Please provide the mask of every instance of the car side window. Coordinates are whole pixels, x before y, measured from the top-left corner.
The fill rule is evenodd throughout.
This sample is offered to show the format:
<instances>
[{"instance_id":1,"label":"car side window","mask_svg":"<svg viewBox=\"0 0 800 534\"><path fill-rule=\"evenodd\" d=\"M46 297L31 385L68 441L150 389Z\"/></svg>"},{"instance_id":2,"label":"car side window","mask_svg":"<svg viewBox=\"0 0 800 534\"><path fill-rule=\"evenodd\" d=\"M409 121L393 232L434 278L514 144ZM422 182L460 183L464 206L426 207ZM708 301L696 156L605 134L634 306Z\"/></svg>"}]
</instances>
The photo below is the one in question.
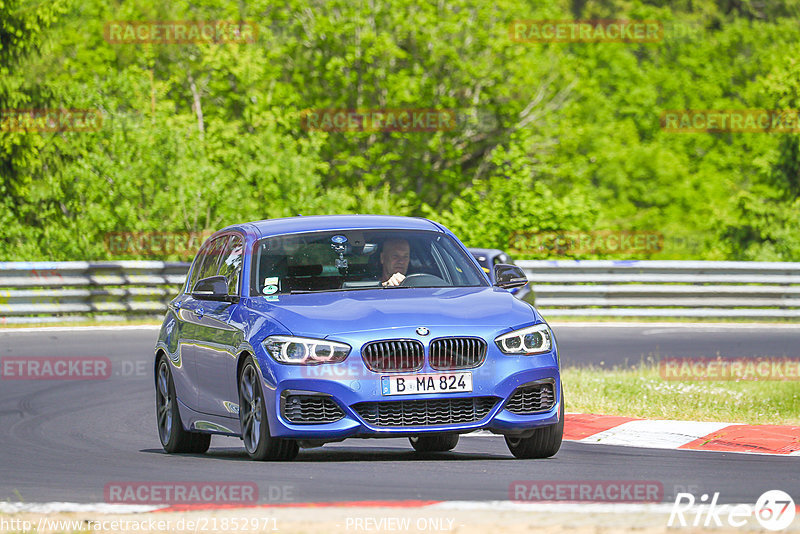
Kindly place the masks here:
<instances>
[{"instance_id":1,"label":"car side window","mask_svg":"<svg viewBox=\"0 0 800 534\"><path fill-rule=\"evenodd\" d=\"M228 295L234 295L238 294L239 279L241 275L243 256L243 239L239 236L234 234L228 242L222 255L222 259L219 269L219 275L225 275L228 281Z\"/></svg>"},{"instance_id":2,"label":"car side window","mask_svg":"<svg viewBox=\"0 0 800 534\"><path fill-rule=\"evenodd\" d=\"M408 269L406 274L429 274L441 278L446 278L442 273L441 266L432 252L432 247L426 243L415 240L410 241L410 256Z\"/></svg>"},{"instance_id":3,"label":"car side window","mask_svg":"<svg viewBox=\"0 0 800 534\"><path fill-rule=\"evenodd\" d=\"M201 249L195 258L193 263L191 267L190 276L186 290L186 292L191 293L195 285L200 278L199 277L203 262L206 256L207 247L205 248L201 247Z\"/></svg>"},{"instance_id":4,"label":"car side window","mask_svg":"<svg viewBox=\"0 0 800 534\"><path fill-rule=\"evenodd\" d=\"M225 246L231 236L226 235L219 237L212 241L206 249L204 256L204 260L199 270L199 277L192 283L196 283L199 280L217 275Z\"/></svg>"},{"instance_id":5,"label":"car side window","mask_svg":"<svg viewBox=\"0 0 800 534\"><path fill-rule=\"evenodd\" d=\"M464 283L465 277L461 274L462 270L458 268L458 264L444 247L440 247L435 243L431 243L431 250L435 258L437 258L438 262L443 262L446 266L441 270L447 274L448 279L452 277L455 279L455 285L460 285Z\"/></svg>"}]
</instances>

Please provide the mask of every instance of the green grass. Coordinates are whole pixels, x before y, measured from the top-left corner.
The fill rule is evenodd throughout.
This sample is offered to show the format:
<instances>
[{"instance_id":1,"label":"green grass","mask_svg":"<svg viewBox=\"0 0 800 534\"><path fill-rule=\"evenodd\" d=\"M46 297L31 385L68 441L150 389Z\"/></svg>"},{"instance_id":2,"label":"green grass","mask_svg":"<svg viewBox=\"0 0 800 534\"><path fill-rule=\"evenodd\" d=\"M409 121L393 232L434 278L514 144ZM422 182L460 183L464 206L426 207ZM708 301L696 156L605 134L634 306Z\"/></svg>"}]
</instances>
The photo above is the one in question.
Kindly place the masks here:
<instances>
[{"instance_id":1,"label":"green grass","mask_svg":"<svg viewBox=\"0 0 800 534\"><path fill-rule=\"evenodd\" d=\"M800 424L800 383L796 381L685 381L665 380L661 378L657 367L652 364L645 364L635 368L621 369L611 369L567 367L562 370L566 408L567 412L619 415L652 419L662 419L724 422L754 424Z\"/></svg>"}]
</instances>

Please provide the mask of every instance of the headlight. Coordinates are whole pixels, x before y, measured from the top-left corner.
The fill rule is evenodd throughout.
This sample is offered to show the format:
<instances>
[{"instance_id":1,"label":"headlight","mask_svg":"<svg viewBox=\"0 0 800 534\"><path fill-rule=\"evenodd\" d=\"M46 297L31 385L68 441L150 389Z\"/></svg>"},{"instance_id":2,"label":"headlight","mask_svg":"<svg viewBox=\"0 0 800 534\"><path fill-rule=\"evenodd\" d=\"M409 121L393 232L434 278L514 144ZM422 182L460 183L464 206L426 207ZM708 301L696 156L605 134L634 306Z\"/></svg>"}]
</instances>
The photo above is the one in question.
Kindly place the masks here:
<instances>
[{"instance_id":1,"label":"headlight","mask_svg":"<svg viewBox=\"0 0 800 534\"><path fill-rule=\"evenodd\" d=\"M305 364L338 363L345 360L351 349L349 345L342 343L318 339L289 336L269 336L262 343L266 351L278 362L293 364Z\"/></svg>"},{"instance_id":2,"label":"headlight","mask_svg":"<svg viewBox=\"0 0 800 534\"><path fill-rule=\"evenodd\" d=\"M494 342L502 352L506 354L523 354L527 355L538 354L548 352L552 349L552 336L549 327L543 323L510 332L497 337Z\"/></svg>"}]
</instances>

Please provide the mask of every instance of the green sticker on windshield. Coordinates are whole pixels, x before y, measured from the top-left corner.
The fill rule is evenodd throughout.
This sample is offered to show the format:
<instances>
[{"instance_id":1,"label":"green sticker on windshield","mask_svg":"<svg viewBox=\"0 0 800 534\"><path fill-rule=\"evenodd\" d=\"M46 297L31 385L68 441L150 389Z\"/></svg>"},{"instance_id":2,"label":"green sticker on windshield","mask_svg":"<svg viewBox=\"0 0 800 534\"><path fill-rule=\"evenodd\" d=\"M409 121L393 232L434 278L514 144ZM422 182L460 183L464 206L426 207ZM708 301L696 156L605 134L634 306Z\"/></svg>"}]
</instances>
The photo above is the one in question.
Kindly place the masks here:
<instances>
[{"instance_id":1,"label":"green sticker on windshield","mask_svg":"<svg viewBox=\"0 0 800 534\"><path fill-rule=\"evenodd\" d=\"M264 297L266 301L278 301L279 299L280 298L276 295L271 295L273 296L268 296Z\"/></svg>"},{"instance_id":2,"label":"green sticker on windshield","mask_svg":"<svg viewBox=\"0 0 800 534\"><path fill-rule=\"evenodd\" d=\"M276 285L268 285L264 288L263 292L264 294L269 295L276 293L278 290L278 286Z\"/></svg>"}]
</instances>

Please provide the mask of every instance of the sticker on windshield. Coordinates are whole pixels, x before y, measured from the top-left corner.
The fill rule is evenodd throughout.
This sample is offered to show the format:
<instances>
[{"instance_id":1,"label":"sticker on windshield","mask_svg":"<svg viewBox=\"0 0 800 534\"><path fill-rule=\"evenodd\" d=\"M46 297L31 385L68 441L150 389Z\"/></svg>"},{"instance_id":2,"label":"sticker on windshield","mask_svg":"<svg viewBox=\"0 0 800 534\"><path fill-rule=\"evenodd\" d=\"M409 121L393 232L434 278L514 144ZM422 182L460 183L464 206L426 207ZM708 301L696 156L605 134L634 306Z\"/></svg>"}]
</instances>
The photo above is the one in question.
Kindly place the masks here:
<instances>
[{"instance_id":1,"label":"sticker on windshield","mask_svg":"<svg viewBox=\"0 0 800 534\"><path fill-rule=\"evenodd\" d=\"M268 296L264 297L266 301L278 301L279 299L280 298L276 295L271 295L273 296Z\"/></svg>"},{"instance_id":2,"label":"sticker on windshield","mask_svg":"<svg viewBox=\"0 0 800 534\"><path fill-rule=\"evenodd\" d=\"M348 245L345 244L348 242L348 238L346 236L337 234L331 237L332 242L331 247L333 248L334 252L339 254L339 258L335 260L335 267L340 269L343 268L345 269L348 268L348 260L344 258L344 253L347 251Z\"/></svg>"},{"instance_id":3,"label":"sticker on windshield","mask_svg":"<svg viewBox=\"0 0 800 534\"><path fill-rule=\"evenodd\" d=\"M276 285L266 285L263 291L264 294L269 295L276 293L278 290L278 286Z\"/></svg>"},{"instance_id":4,"label":"sticker on windshield","mask_svg":"<svg viewBox=\"0 0 800 534\"><path fill-rule=\"evenodd\" d=\"M264 281L264 286L271 285L277 285L279 280L279 277L266 277Z\"/></svg>"}]
</instances>

